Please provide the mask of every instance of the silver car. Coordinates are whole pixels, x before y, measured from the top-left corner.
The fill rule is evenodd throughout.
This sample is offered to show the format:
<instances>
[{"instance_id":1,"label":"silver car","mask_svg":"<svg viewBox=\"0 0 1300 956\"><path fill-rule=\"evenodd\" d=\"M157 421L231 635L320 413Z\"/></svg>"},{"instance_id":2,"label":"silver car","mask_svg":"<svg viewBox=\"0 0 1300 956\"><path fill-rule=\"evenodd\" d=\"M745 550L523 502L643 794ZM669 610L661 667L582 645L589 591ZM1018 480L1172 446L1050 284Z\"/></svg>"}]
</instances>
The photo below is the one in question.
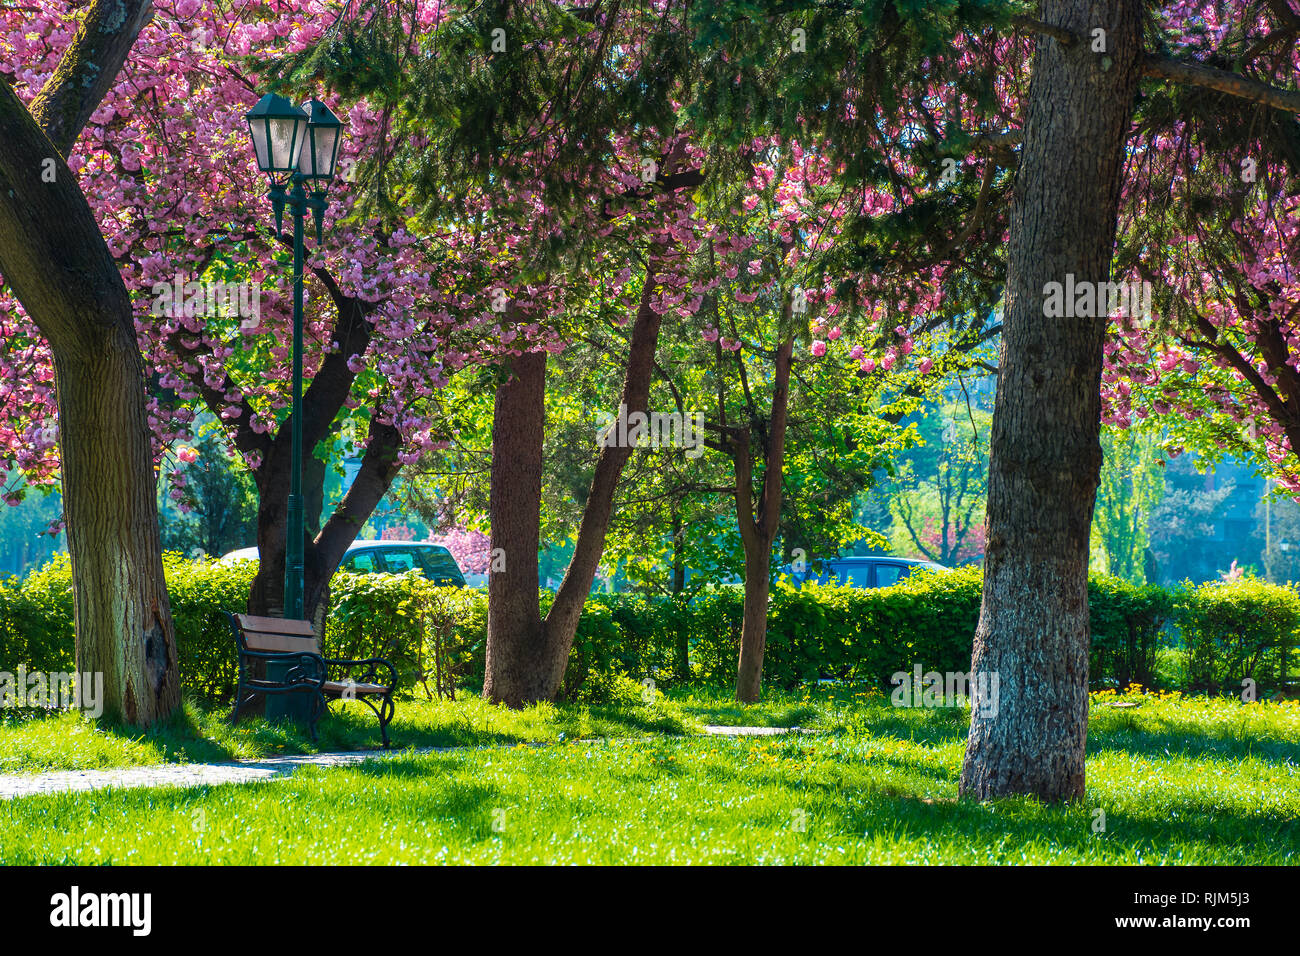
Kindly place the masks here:
<instances>
[{"instance_id":1,"label":"silver car","mask_svg":"<svg viewBox=\"0 0 1300 956\"><path fill-rule=\"evenodd\" d=\"M412 570L420 570L426 578L438 584L460 587L466 587L465 578L450 551L444 546L423 542L370 540L354 542L346 551L338 569L354 573L402 573ZM255 546L230 552L219 559L221 564L242 560L259 560L259 552Z\"/></svg>"}]
</instances>

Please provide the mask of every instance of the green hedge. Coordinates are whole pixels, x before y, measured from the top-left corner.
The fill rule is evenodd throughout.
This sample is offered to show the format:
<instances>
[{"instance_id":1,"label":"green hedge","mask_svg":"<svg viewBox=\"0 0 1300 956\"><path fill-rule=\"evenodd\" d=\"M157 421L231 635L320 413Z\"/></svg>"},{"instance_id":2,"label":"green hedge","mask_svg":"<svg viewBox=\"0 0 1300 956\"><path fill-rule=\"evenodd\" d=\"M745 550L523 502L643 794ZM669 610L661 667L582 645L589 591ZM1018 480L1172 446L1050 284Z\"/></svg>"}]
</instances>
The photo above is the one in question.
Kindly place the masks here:
<instances>
[{"instance_id":1,"label":"green hedge","mask_svg":"<svg viewBox=\"0 0 1300 956\"><path fill-rule=\"evenodd\" d=\"M1089 580L1092 639L1090 670L1093 684L1158 686L1158 655L1177 653L1189 689L1239 690L1242 677L1252 676L1263 690L1295 674L1295 650L1300 629L1300 596L1292 589L1249 580L1168 590L1095 574ZM941 671L968 671L981 597L982 571L969 568L939 574L919 573L891 589L870 590L812 585L799 590L780 583L772 589L764 672L767 684L791 687L824 677L886 685L891 675L916 666ZM597 594L590 597L578 629L561 695L570 700L601 701L613 694L619 677L651 678L662 686L683 679L722 687L734 683L744 596L739 585L706 589L689 602L668 598ZM323 649L328 657L386 657L394 662L407 688L421 682L431 694L457 687L481 688L486 637L486 594L483 590L439 588L412 572L405 575L335 575ZM223 701L232 695L236 668L233 643L222 611L243 609L255 564L194 563L170 553L164 557L185 690L198 698ZM70 569L65 555L25 578L0 583L0 669L71 670L73 639ZM689 675L681 674L681 645L688 647ZM552 597L541 593L543 612Z\"/></svg>"},{"instance_id":2,"label":"green hedge","mask_svg":"<svg viewBox=\"0 0 1300 956\"><path fill-rule=\"evenodd\" d=\"M1167 629L1172 619L1178 592L1152 585L1135 585L1120 578L1094 573L1089 576L1089 599L1091 634L1089 669L1093 683L1108 683L1124 689L1134 682L1148 688L1158 684L1156 670L1158 651L1167 640Z\"/></svg>"},{"instance_id":3,"label":"green hedge","mask_svg":"<svg viewBox=\"0 0 1300 956\"><path fill-rule=\"evenodd\" d=\"M75 640L73 599L70 586L71 576L68 554L62 553L56 555L49 563L24 579L12 578L0 583L0 670L14 672L18 664L25 664L32 670L68 672L73 669Z\"/></svg>"},{"instance_id":4,"label":"green hedge","mask_svg":"<svg viewBox=\"0 0 1300 956\"><path fill-rule=\"evenodd\" d=\"M1187 589L1178 596L1177 611L1183 640L1188 690L1223 691L1240 694L1246 677L1253 679L1258 687L1267 688L1297 676L1295 654L1300 626L1300 597L1294 589L1249 579L1210 584Z\"/></svg>"},{"instance_id":5,"label":"green hedge","mask_svg":"<svg viewBox=\"0 0 1300 956\"><path fill-rule=\"evenodd\" d=\"M338 573L331 582L331 604L323 647L326 657L354 659L385 658L396 666L402 687L419 686L433 696L441 687L448 691L473 679L474 659L486 637L486 594L473 590L435 586L414 570L401 575ZM481 687L481 669L477 675Z\"/></svg>"},{"instance_id":6,"label":"green hedge","mask_svg":"<svg viewBox=\"0 0 1300 956\"><path fill-rule=\"evenodd\" d=\"M166 553L163 561L176 635L183 689L190 695L205 700L228 700L233 698L237 675L237 663L232 633L225 615L226 611L246 611L249 591L256 569L255 562L220 564L213 562L192 562L175 553Z\"/></svg>"}]
</instances>

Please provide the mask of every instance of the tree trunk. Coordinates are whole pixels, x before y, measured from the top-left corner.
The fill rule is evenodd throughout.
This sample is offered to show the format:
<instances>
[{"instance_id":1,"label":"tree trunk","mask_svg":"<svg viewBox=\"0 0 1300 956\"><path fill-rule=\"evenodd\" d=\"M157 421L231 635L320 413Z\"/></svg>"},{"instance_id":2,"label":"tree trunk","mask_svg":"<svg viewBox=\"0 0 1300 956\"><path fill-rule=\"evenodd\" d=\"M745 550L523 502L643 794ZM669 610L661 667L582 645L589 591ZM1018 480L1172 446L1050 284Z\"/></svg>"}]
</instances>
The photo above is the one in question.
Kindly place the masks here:
<instances>
[{"instance_id":1,"label":"tree trunk","mask_svg":"<svg viewBox=\"0 0 1300 956\"><path fill-rule=\"evenodd\" d=\"M600 450L576 538L574 552L545 620L540 620L537 604L542 445L544 438L545 354L536 357L520 356L513 363L514 379L498 388L495 408L490 500L493 553L505 548L506 571L490 570L487 658L484 698L516 707L555 697L560 690L576 630L602 556L617 485L633 449L610 444ZM649 249L644 284L630 336L621 400L628 414L647 411L662 316L653 308L660 276L677 252L669 245ZM700 170L688 168L659 178L656 185L666 193L697 186L704 180ZM686 162L686 140L678 136L663 160L663 169Z\"/></svg>"},{"instance_id":2,"label":"tree trunk","mask_svg":"<svg viewBox=\"0 0 1300 956\"><path fill-rule=\"evenodd\" d=\"M491 479L492 549L505 548L507 571L489 574L488 669L483 696L515 707L554 698L559 691L582 610L599 565L610 520L617 483L633 449L612 444L601 448L579 527L573 555L546 618L537 622L538 571L536 558L540 504L545 385L545 358L526 361L524 355L514 360L515 379L499 388L494 413L493 462ZM631 335L621 401L628 413L646 412L662 316L652 308L659 271L659 258L652 254ZM522 576L514 569L522 561ZM515 553L531 548L530 555ZM533 529L525 537L524 525ZM500 614L492 610L500 601Z\"/></svg>"},{"instance_id":3,"label":"tree trunk","mask_svg":"<svg viewBox=\"0 0 1300 956\"><path fill-rule=\"evenodd\" d=\"M104 674L103 716L145 727L168 717L180 703L180 685L172 623L161 561L151 437L147 421L144 367L136 339L130 298L83 193L63 159L102 92L102 84L90 80L108 71L115 76L147 14L148 4L95 3L49 88L41 94L38 115L58 141L54 143L8 87L0 84L0 272L48 342L54 357L59 410L63 495L74 584L77 671Z\"/></svg>"},{"instance_id":4,"label":"tree trunk","mask_svg":"<svg viewBox=\"0 0 1300 956\"><path fill-rule=\"evenodd\" d=\"M744 592L741 639L736 686L736 699L743 703L757 703L761 697L762 669L765 652L768 605L770 582L771 541L764 545L760 544L753 550L746 544Z\"/></svg>"},{"instance_id":5,"label":"tree trunk","mask_svg":"<svg viewBox=\"0 0 1300 956\"><path fill-rule=\"evenodd\" d=\"M399 432L391 425L372 420L366 451L360 468L349 489L328 520L321 528L326 466L304 449L303 486L306 501L304 559L304 617L312 622L321 636L328 608L328 585L342 558L401 470L397 455L403 441ZM282 616L284 604L284 579L287 537L287 506L290 458L289 423L284 424L255 475L259 492L257 539L260 560L259 569L250 588L249 613L265 616Z\"/></svg>"},{"instance_id":6,"label":"tree trunk","mask_svg":"<svg viewBox=\"0 0 1300 956\"><path fill-rule=\"evenodd\" d=\"M545 415L546 352L528 352L514 358L509 367L510 379L497 387L494 406L493 449L490 480L491 558L488 580L488 611L484 699L514 707L552 698L558 687L551 684L557 648L549 646L538 606L539 576L538 557Z\"/></svg>"},{"instance_id":7,"label":"tree trunk","mask_svg":"<svg viewBox=\"0 0 1300 956\"><path fill-rule=\"evenodd\" d=\"M789 386L794 339L787 335L778 348L775 360L773 393L767 446L764 450L763 486L755 518L751 503L751 468L749 443L745 440L735 456L737 517L745 553L745 589L741 641L737 672L736 699L743 703L756 703L761 697L762 670L765 648L772 547L779 529L782 502L785 437L788 418ZM788 299L783 308L783 328L789 328L790 306Z\"/></svg>"},{"instance_id":8,"label":"tree trunk","mask_svg":"<svg viewBox=\"0 0 1300 956\"><path fill-rule=\"evenodd\" d=\"M1011 223L999 381L992 430L987 512L988 536L981 614L975 638L972 668L977 675L997 676L998 693L974 705L960 792L980 800L1023 793L1054 802L1084 795L1089 629L1087 590L1089 532L1100 468L1099 391L1105 317L1046 318L1044 304L1048 282L1107 282L1114 242L1125 142L1130 128L1141 40L1140 4L1133 0L1048 0L1042 6L1042 21L1070 30L1081 39L1068 47L1047 36L1038 38ZM1105 29L1105 53L1092 51L1094 28Z\"/></svg>"},{"instance_id":9,"label":"tree trunk","mask_svg":"<svg viewBox=\"0 0 1300 956\"><path fill-rule=\"evenodd\" d=\"M679 506L674 501L672 515L673 565L672 596L675 600L680 600L685 590L686 577L685 556L685 529ZM678 627L676 636L674 669L678 680L685 681L690 680L689 641L689 632L683 627Z\"/></svg>"},{"instance_id":10,"label":"tree trunk","mask_svg":"<svg viewBox=\"0 0 1300 956\"><path fill-rule=\"evenodd\" d=\"M74 586L77 672L104 674L106 718L146 727L170 715L180 703L180 683L169 603L161 564L150 434L146 418L143 363L133 335L120 328L98 355L72 358L56 354L55 365L58 400L63 493ZM108 411L105 396L120 396L120 406Z\"/></svg>"}]
</instances>

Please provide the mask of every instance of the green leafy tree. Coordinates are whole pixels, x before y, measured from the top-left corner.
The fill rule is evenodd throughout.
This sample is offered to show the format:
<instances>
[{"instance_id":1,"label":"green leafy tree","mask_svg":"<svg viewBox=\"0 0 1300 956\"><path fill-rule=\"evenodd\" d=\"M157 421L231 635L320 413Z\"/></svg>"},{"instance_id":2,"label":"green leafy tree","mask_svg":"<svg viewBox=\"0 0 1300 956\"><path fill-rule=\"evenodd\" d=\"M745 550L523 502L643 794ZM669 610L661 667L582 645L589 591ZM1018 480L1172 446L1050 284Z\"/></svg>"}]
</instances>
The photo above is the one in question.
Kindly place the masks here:
<instances>
[{"instance_id":1,"label":"green leafy tree","mask_svg":"<svg viewBox=\"0 0 1300 956\"><path fill-rule=\"evenodd\" d=\"M1107 427L1102 429L1101 442L1104 457L1100 477L1092 528L1094 551L1099 569L1135 583L1146 583L1152 513L1164 494L1164 459L1159 435L1149 430L1127 430Z\"/></svg>"},{"instance_id":2,"label":"green leafy tree","mask_svg":"<svg viewBox=\"0 0 1300 956\"><path fill-rule=\"evenodd\" d=\"M989 414L980 408L954 403L926 409L919 417L916 425L923 443L906 453L894 478L888 484L890 507L895 519L895 548L949 566L965 563L979 556L983 548L983 524L987 483Z\"/></svg>"},{"instance_id":3,"label":"green leafy tree","mask_svg":"<svg viewBox=\"0 0 1300 956\"><path fill-rule=\"evenodd\" d=\"M258 500L256 486L251 476L222 439L220 429L212 427L204 430L200 439L193 447L180 450L186 464L160 492L161 535L164 550L218 557L232 550L252 545L256 541Z\"/></svg>"}]
</instances>

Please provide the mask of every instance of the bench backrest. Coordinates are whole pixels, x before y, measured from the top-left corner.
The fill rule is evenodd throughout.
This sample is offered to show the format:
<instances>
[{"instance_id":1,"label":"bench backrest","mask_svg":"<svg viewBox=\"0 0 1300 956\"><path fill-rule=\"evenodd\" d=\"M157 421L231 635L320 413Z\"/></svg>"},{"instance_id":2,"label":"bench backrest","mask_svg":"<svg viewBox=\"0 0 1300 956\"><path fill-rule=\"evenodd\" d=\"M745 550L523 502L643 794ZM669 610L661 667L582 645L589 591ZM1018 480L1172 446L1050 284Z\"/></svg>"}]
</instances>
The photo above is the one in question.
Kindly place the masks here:
<instances>
[{"instance_id":1,"label":"bench backrest","mask_svg":"<svg viewBox=\"0 0 1300 956\"><path fill-rule=\"evenodd\" d=\"M243 643L248 650L257 651L319 654L318 642L310 621L274 618L236 613L235 618L239 625Z\"/></svg>"}]
</instances>

